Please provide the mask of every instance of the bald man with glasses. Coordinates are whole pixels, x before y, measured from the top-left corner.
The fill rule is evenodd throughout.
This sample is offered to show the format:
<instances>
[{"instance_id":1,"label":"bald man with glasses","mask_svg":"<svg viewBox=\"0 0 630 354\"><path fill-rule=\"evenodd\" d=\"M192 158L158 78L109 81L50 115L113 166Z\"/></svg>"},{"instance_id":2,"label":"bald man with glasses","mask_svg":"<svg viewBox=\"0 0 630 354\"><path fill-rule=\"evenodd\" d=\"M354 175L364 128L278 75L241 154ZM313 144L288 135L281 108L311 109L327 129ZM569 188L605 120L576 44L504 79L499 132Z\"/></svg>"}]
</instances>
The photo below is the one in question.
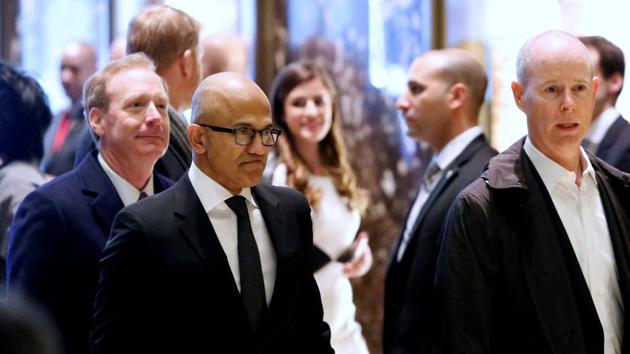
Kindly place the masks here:
<instances>
[{"instance_id":1,"label":"bald man with glasses","mask_svg":"<svg viewBox=\"0 0 630 354\"><path fill-rule=\"evenodd\" d=\"M330 346L329 326L324 322L319 292L311 271L312 227L308 203L304 196L290 189L259 184L270 148L277 142L280 131L272 127L269 102L259 86L239 73L219 73L204 80L193 97L192 114L193 122L188 127L188 137L193 148L193 162L187 174L172 188L158 196L146 198L133 207L122 210L115 219L110 238L102 257L100 281L96 298L92 337L93 353L177 352L182 353L334 353Z\"/></svg>"}]
</instances>

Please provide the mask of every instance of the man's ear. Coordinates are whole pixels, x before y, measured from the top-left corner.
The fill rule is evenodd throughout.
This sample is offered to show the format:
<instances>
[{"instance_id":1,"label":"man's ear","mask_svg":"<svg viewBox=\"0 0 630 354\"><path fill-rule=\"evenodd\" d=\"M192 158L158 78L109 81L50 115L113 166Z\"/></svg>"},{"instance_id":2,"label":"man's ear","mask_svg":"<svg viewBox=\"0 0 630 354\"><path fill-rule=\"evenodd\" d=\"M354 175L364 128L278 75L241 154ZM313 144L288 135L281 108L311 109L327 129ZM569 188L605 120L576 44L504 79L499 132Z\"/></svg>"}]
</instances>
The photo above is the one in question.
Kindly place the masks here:
<instances>
[{"instance_id":1,"label":"man's ear","mask_svg":"<svg viewBox=\"0 0 630 354\"><path fill-rule=\"evenodd\" d=\"M96 107L92 107L88 113L88 119L90 127L94 134L101 138L105 130L106 120L106 113L100 108Z\"/></svg>"},{"instance_id":2,"label":"man's ear","mask_svg":"<svg viewBox=\"0 0 630 354\"><path fill-rule=\"evenodd\" d=\"M186 49L179 59L179 67L183 77L189 78L195 71L195 65L196 55L194 51L190 49Z\"/></svg>"},{"instance_id":3,"label":"man's ear","mask_svg":"<svg viewBox=\"0 0 630 354\"><path fill-rule=\"evenodd\" d=\"M205 154L208 149L207 144L208 146L208 138L207 134L205 134L204 130L205 128L196 124L192 123L187 126L187 132L188 138L192 146L192 147L196 154Z\"/></svg>"},{"instance_id":4,"label":"man's ear","mask_svg":"<svg viewBox=\"0 0 630 354\"><path fill-rule=\"evenodd\" d=\"M469 94L469 90L467 86L462 83L457 83L452 85L448 91L449 104L449 108L452 110L461 107L465 102Z\"/></svg>"},{"instance_id":5,"label":"man's ear","mask_svg":"<svg viewBox=\"0 0 630 354\"><path fill-rule=\"evenodd\" d=\"M607 86L608 94L615 94L619 93L623 86L624 78L619 72L616 72L611 75L611 77L605 80ZM605 84L600 81L600 85Z\"/></svg>"},{"instance_id":6,"label":"man's ear","mask_svg":"<svg viewBox=\"0 0 630 354\"><path fill-rule=\"evenodd\" d=\"M596 98L597 92L599 85L606 84L606 83L601 81L597 76L594 76L592 80L592 95L593 103L594 103Z\"/></svg>"},{"instance_id":7,"label":"man's ear","mask_svg":"<svg viewBox=\"0 0 630 354\"><path fill-rule=\"evenodd\" d=\"M511 86L514 98L516 103L520 110L526 113L524 101L524 95L525 91L523 86L520 83L516 82L512 82Z\"/></svg>"}]
</instances>

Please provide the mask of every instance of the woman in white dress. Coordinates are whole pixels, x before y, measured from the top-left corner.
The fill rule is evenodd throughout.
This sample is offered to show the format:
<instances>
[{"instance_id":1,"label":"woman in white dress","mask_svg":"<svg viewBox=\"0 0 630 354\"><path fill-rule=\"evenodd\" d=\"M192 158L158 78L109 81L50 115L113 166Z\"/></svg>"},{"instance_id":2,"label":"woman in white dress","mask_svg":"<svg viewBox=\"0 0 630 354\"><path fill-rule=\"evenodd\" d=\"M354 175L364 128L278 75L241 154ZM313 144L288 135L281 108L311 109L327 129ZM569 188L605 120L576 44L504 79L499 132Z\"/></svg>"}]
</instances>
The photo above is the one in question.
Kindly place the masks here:
<instances>
[{"instance_id":1,"label":"woman in white dress","mask_svg":"<svg viewBox=\"0 0 630 354\"><path fill-rule=\"evenodd\" d=\"M274 123L283 131L278 145L280 162L274 172L272 183L292 187L304 193L310 202L312 211L314 246L313 255L315 276L321 295L324 312L324 319L331 327L331 343L336 352L342 354L362 354L369 353L360 326L355 319L355 310L349 278L364 275L372 264L372 255L367 242L367 233L359 232L360 216L367 203L365 191L357 187L355 177L346 159L346 150L342 137L336 91L329 76L318 66L305 62L298 62L289 65L279 72L272 85L270 97Z\"/></svg>"}]
</instances>

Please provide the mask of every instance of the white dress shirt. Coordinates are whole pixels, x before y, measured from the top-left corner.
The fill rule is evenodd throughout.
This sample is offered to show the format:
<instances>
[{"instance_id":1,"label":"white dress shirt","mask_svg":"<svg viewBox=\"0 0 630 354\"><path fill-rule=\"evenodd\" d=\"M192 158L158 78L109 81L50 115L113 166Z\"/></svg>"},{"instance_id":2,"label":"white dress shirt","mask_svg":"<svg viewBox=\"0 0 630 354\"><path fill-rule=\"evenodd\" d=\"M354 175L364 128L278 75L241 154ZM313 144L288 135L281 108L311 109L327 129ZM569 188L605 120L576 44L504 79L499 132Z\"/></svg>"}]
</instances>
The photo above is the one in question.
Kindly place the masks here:
<instances>
[{"instance_id":1,"label":"white dress shirt","mask_svg":"<svg viewBox=\"0 0 630 354\"><path fill-rule=\"evenodd\" d=\"M584 150L580 148L582 161L585 167L582 173L581 185L577 187L575 173L566 169L540 152L527 138L524 145L524 150L538 172L550 196L564 226L588 287L604 332L604 354L620 353L623 334L623 304L619 288L616 264L605 214L597 185L595 172Z\"/></svg>"},{"instance_id":2,"label":"white dress shirt","mask_svg":"<svg viewBox=\"0 0 630 354\"><path fill-rule=\"evenodd\" d=\"M100 153L98 153L97 160L114 186L124 206L127 206L137 201L141 192L144 191L149 196L153 195L154 193L153 172L151 175L149 180L143 189L141 190L136 189L132 184L119 175L109 166Z\"/></svg>"},{"instance_id":3,"label":"white dress shirt","mask_svg":"<svg viewBox=\"0 0 630 354\"><path fill-rule=\"evenodd\" d=\"M427 190L422 182L417 196L413 204L406 223L402 239L396 256L397 261L401 260L407 245L411 237L411 233L418 217L431 192L444 175L449 173L446 169L464 150L472 141L482 134L481 128L476 126L466 130L453 139L440 151L434 154L433 158L430 164L436 163L440 168L440 170Z\"/></svg>"},{"instance_id":4,"label":"white dress shirt","mask_svg":"<svg viewBox=\"0 0 630 354\"><path fill-rule=\"evenodd\" d=\"M619 112L612 106L601 113L599 117L594 120L585 138L585 139L589 141L589 145L588 148L594 153L595 153L605 135L616 120L619 116Z\"/></svg>"},{"instance_id":5,"label":"white dress shirt","mask_svg":"<svg viewBox=\"0 0 630 354\"><path fill-rule=\"evenodd\" d=\"M227 259L238 290L241 289L237 243L237 216L227 205L225 201L234 195L227 189L203 173L194 162L188 172L189 179L207 214ZM249 188L244 188L239 195L245 197L251 226L258 249L260 257L267 304L271 302L276 276L276 255L262 214Z\"/></svg>"}]
</instances>

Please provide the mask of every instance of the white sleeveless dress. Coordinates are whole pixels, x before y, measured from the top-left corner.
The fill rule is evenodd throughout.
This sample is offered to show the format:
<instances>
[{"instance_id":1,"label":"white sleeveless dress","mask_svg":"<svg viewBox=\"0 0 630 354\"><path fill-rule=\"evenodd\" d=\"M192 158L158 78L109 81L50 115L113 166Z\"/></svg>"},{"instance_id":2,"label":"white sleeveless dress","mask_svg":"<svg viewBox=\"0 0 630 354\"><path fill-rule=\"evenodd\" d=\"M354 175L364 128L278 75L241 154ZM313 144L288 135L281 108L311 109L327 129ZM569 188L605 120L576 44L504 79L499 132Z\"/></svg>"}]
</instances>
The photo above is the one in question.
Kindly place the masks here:
<instances>
[{"instance_id":1,"label":"white sleeveless dress","mask_svg":"<svg viewBox=\"0 0 630 354\"><path fill-rule=\"evenodd\" d=\"M331 344L337 354L364 354L369 353L359 325L355 319L355 309L351 284L348 278L343 274L343 265L337 261L332 261L314 273L321 295L324 312L324 319L329 325L331 329ZM311 214L313 225L313 243L321 249L334 260L338 257L352 244L360 226L360 214L358 210L348 210L343 198L339 196L331 177L325 176L310 176L309 184L323 192L318 209L312 208ZM273 174L272 184L286 187L286 165L279 164Z\"/></svg>"}]
</instances>

